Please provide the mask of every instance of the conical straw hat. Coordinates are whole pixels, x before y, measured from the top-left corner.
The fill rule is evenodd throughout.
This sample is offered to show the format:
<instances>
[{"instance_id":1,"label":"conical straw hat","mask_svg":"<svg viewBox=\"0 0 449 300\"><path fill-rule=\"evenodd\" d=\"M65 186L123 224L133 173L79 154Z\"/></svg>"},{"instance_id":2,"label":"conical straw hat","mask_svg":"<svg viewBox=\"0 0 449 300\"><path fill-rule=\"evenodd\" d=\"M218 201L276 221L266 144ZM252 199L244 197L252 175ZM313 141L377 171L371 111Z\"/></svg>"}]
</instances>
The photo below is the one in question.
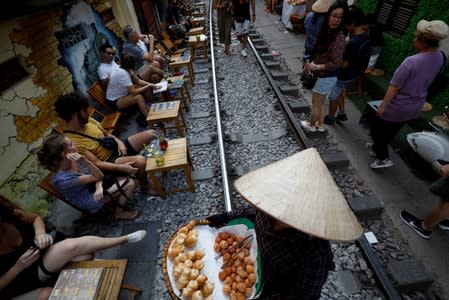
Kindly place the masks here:
<instances>
[{"instance_id":1,"label":"conical straw hat","mask_svg":"<svg viewBox=\"0 0 449 300\"><path fill-rule=\"evenodd\" d=\"M326 166L315 148L310 148L279 161L244 175L235 182L236 189L246 200L264 212L278 220L300 231L326 240L343 241L352 241L358 239L362 233L362 228L330 174Z\"/></svg>"}]
</instances>

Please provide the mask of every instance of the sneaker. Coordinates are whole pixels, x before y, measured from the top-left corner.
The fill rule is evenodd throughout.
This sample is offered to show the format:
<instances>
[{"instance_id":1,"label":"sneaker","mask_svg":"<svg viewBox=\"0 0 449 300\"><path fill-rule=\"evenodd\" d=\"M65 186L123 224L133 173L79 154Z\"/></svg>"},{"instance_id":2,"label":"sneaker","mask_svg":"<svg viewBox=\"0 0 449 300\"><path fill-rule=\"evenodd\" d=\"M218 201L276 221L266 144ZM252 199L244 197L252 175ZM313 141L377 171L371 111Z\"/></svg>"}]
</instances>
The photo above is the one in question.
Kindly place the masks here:
<instances>
[{"instance_id":1,"label":"sneaker","mask_svg":"<svg viewBox=\"0 0 449 300\"><path fill-rule=\"evenodd\" d=\"M428 239L432 236L432 231L423 229L421 225L422 221L418 218L404 210L401 210L400 215L401 220L407 225L412 228L415 232L423 238Z\"/></svg>"},{"instance_id":2,"label":"sneaker","mask_svg":"<svg viewBox=\"0 0 449 300\"><path fill-rule=\"evenodd\" d=\"M348 119L346 113L340 113L342 112L338 113L336 117L335 118L336 120L341 121L347 121Z\"/></svg>"},{"instance_id":3,"label":"sneaker","mask_svg":"<svg viewBox=\"0 0 449 300\"><path fill-rule=\"evenodd\" d=\"M391 160L387 158L388 159L381 160L377 159L372 163L370 165L371 168L375 169L382 168L386 168L390 167L394 165L392 161Z\"/></svg>"},{"instance_id":4,"label":"sneaker","mask_svg":"<svg viewBox=\"0 0 449 300\"><path fill-rule=\"evenodd\" d=\"M370 156L374 157L375 158L377 157L376 153L373 148L373 143L366 143L365 146L366 149L367 147Z\"/></svg>"},{"instance_id":5,"label":"sneaker","mask_svg":"<svg viewBox=\"0 0 449 300\"><path fill-rule=\"evenodd\" d=\"M128 243L136 243L141 241L142 240L143 240L147 233L148 232L144 230L141 230L137 231L127 235L128 239Z\"/></svg>"},{"instance_id":6,"label":"sneaker","mask_svg":"<svg viewBox=\"0 0 449 300\"><path fill-rule=\"evenodd\" d=\"M316 127L311 126L309 122L305 121L301 121L301 127L303 127L306 131L311 132L316 132Z\"/></svg>"},{"instance_id":7,"label":"sneaker","mask_svg":"<svg viewBox=\"0 0 449 300\"><path fill-rule=\"evenodd\" d=\"M330 115L326 115L324 118L323 123L329 125L334 125L335 123L335 118L333 117L328 116Z\"/></svg>"},{"instance_id":8,"label":"sneaker","mask_svg":"<svg viewBox=\"0 0 449 300\"><path fill-rule=\"evenodd\" d=\"M446 220L441 221L438 226L443 230L449 230L449 219L444 219Z\"/></svg>"},{"instance_id":9,"label":"sneaker","mask_svg":"<svg viewBox=\"0 0 449 300\"><path fill-rule=\"evenodd\" d=\"M243 57L247 57L247 53L245 49L243 49L242 48L241 53Z\"/></svg>"},{"instance_id":10,"label":"sneaker","mask_svg":"<svg viewBox=\"0 0 449 300\"><path fill-rule=\"evenodd\" d=\"M327 128L323 126L317 126L316 128L318 132L326 132L327 130Z\"/></svg>"}]
</instances>

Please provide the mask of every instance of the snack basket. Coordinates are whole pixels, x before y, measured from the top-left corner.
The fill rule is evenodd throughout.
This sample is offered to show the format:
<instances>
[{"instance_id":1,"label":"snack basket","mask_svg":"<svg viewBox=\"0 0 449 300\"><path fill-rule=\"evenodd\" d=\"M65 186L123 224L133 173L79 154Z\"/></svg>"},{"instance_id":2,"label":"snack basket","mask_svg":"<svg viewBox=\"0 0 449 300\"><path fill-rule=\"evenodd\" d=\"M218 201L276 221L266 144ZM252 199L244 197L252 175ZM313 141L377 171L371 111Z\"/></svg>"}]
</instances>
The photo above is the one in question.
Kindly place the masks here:
<instances>
[{"instance_id":1,"label":"snack basket","mask_svg":"<svg viewBox=\"0 0 449 300\"><path fill-rule=\"evenodd\" d=\"M182 225L174 232L170 236L164 244L162 268L164 281L168 291L172 299L177 299L182 300L180 293L173 283L170 272L172 271L172 264L168 256L170 246L177 235L180 229L187 224ZM239 218L228 223L228 226L221 227L220 229L206 227L208 229L199 227L210 224L208 220L196 220L196 224L195 228L200 231L203 230L212 230L214 235L221 231L231 231L237 227L245 227L245 232L250 231L255 238L255 233L251 221L245 218ZM254 288L255 296L254 300L260 292L261 288L261 269L260 256L257 249L257 243L254 241L254 258L257 262L255 268L258 279ZM204 261L206 265L212 261L215 264L214 258L216 254L213 249L213 239L209 244L209 239L203 240L203 250L206 250L206 255L207 261ZM204 273L213 283L214 281L216 291L213 293L220 291L221 295L222 282L219 282L218 277L218 271L217 273L217 278L210 274ZM227 296L223 297L215 294L214 299L230 299ZM204 248L205 240L208 245ZM212 255L207 252L212 250ZM215 275L215 272L211 273ZM218 263L219 265L220 259Z\"/></svg>"}]
</instances>

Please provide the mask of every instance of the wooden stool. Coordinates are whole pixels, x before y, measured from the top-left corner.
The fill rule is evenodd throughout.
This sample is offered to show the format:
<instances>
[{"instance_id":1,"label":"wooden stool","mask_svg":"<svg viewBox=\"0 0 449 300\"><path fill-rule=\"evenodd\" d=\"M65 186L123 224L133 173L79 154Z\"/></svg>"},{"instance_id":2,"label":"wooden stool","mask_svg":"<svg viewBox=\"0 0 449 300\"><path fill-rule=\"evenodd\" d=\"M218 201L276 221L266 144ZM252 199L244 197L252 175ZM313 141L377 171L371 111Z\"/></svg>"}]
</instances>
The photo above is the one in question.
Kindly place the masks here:
<instances>
[{"instance_id":1,"label":"wooden stool","mask_svg":"<svg viewBox=\"0 0 449 300\"><path fill-rule=\"evenodd\" d=\"M170 62L168 66L171 72L172 71L183 67L187 67L189 75L188 74L190 84L193 86L195 79L194 71L193 66L190 55L186 57L180 56L174 59Z\"/></svg>"},{"instance_id":2,"label":"wooden stool","mask_svg":"<svg viewBox=\"0 0 449 300\"><path fill-rule=\"evenodd\" d=\"M206 36L204 35L198 35L194 36L190 36L189 39L189 45L192 58L194 59L197 57L195 53L197 48L202 48L202 57L205 57L207 60L207 49Z\"/></svg>"},{"instance_id":3,"label":"wooden stool","mask_svg":"<svg viewBox=\"0 0 449 300\"><path fill-rule=\"evenodd\" d=\"M170 101L168 102L163 102L152 104L149 111L146 121L150 127L157 123L161 123L165 135L165 130L172 128L177 128L180 136L183 137L185 136L185 129L186 125L180 106L181 101ZM175 123L175 127L165 127L163 123L165 122L169 122L174 121Z\"/></svg>"},{"instance_id":4,"label":"wooden stool","mask_svg":"<svg viewBox=\"0 0 449 300\"><path fill-rule=\"evenodd\" d=\"M193 13L192 11L192 16L197 18L198 17L203 17L205 16L205 12L203 11L194 11Z\"/></svg>"},{"instance_id":5,"label":"wooden stool","mask_svg":"<svg viewBox=\"0 0 449 300\"><path fill-rule=\"evenodd\" d=\"M192 26L195 27L205 26L205 17L195 17L197 18L192 18Z\"/></svg>"},{"instance_id":6,"label":"wooden stool","mask_svg":"<svg viewBox=\"0 0 449 300\"><path fill-rule=\"evenodd\" d=\"M197 3L193 3L192 11L196 11L201 10L199 11L205 12L206 10L206 3L204 2L195 2Z\"/></svg>"},{"instance_id":7,"label":"wooden stool","mask_svg":"<svg viewBox=\"0 0 449 300\"><path fill-rule=\"evenodd\" d=\"M344 90L344 94L345 96L350 95L356 95L360 96L361 95L363 91L362 90L362 82L361 75L354 80L353 85L355 85L356 88L354 89L346 89Z\"/></svg>"},{"instance_id":8,"label":"wooden stool","mask_svg":"<svg viewBox=\"0 0 449 300\"><path fill-rule=\"evenodd\" d=\"M175 76L167 78L167 80L172 82L169 87L170 90L176 90L180 95L180 97L176 98L181 100L182 108L186 109L185 110L185 111L189 111L189 107L191 100L191 98L188 89L186 85L186 81L184 79L184 75L179 75L181 76Z\"/></svg>"},{"instance_id":9,"label":"wooden stool","mask_svg":"<svg viewBox=\"0 0 449 300\"><path fill-rule=\"evenodd\" d=\"M193 36L198 35L205 34L205 27L198 27L190 29L189 34L189 36Z\"/></svg>"},{"instance_id":10,"label":"wooden stool","mask_svg":"<svg viewBox=\"0 0 449 300\"><path fill-rule=\"evenodd\" d=\"M187 145L186 138L179 138L181 139L168 140L168 146L164 156L165 161L163 166L157 166L155 159L151 157L147 159L146 170L152 182L153 187L161 197L165 198L168 193L190 190L193 193L195 189L191 172L192 164L191 156ZM164 175L170 171L169 170L182 169L184 172L188 186L183 188L176 188L169 190L165 190L161 183L158 179L156 175L158 172Z\"/></svg>"}]
</instances>

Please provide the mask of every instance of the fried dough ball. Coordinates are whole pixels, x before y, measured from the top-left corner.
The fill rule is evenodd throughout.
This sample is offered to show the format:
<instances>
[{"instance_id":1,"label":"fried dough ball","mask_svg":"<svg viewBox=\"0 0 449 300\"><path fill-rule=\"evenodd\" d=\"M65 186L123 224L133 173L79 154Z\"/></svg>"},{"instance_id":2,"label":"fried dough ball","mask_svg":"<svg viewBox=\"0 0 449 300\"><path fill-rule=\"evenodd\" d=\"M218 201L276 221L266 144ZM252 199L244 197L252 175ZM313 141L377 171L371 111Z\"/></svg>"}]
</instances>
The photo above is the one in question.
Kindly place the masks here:
<instances>
[{"instance_id":1,"label":"fried dough ball","mask_svg":"<svg viewBox=\"0 0 449 300\"><path fill-rule=\"evenodd\" d=\"M206 297L210 295L211 294L212 294L214 287L214 283L210 281L207 281L205 285L203 286L201 290L204 297Z\"/></svg>"},{"instance_id":2,"label":"fried dough ball","mask_svg":"<svg viewBox=\"0 0 449 300\"><path fill-rule=\"evenodd\" d=\"M214 250L215 252L219 252L221 248L220 249L220 244L216 242L215 244L214 242Z\"/></svg>"},{"instance_id":3,"label":"fried dough ball","mask_svg":"<svg viewBox=\"0 0 449 300\"><path fill-rule=\"evenodd\" d=\"M248 265L252 264L251 265L253 264L253 259L252 261L251 257L248 256L244 258L244 264Z\"/></svg>"},{"instance_id":4,"label":"fried dough ball","mask_svg":"<svg viewBox=\"0 0 449 300\"><path fill-rule=\"evenodd\" d=\"M196 250L195 251L194 256L194 260L198 260L203 258L205 255L205 254L204 250L198 249Z\"/></svg>"},{"instance_id":5,"label":"fried dough ball","mask_svg":"<svg viewBox=\"0 0 449 300\"><path fill-rule=\"evenodd\" d=\"M173 276L175 279L176 281L182 274L182 273L184 266L181 262L180 264L179 264L175 266L174 265L173 272Z\"/></svg>"},{"instance_id":6,"label":"fried dough ball","mask_svg":"<svg viewBox=\"0 0 449 300\"><path fill-rule=\"evenodd\" d=\"M248 275L248 279L250 283L251 282L253 285L257 280L256 275L253 273L252 273Z\"/></svg>"},{"instance_id":7,"label":"fried dough ball","mask_svg":"<svg viewBox=\"0 0 449 300\"><path fill-rule=\"evenodd\" d=\"M171 247L168 252L168 255L171 260L172 260L185 249L184 245L179 245L175 247Z\"/></svg>"},{"instance_id":8,"label":"fried dough ball","mask_svg":"<svg viewBox=\"0 0 449 300\"><path fill-rule=\"evenodd\" d=\"M185 253L187 258L188 259L193 261L195 259L193 259L195 255L195 251L193 250L189 251L188 251Z\"/></svg>"},{"instance_id":9,"label":"fried dough ball","mask_svg":"<svg viewBox=\"0 0 449 300\"><path fill-rule=\"evenodd\" d=\"M189 248L192 248L197 242L197 236L193 234L192 235L188 235L184 243L185 246Z\"/></svg>"},{"instance_id":10,"label":"fried dough ball","mask_svg":"<svg viewBox=\"0 0 449 300\"><path fill-rule=\"evenodd\" d=\"M237 283L237 288L239 292L244 293L246 290L246 286L244 282L239 282L241 283Z\"/></svg>"},{"instance_id":11,"label":"fried dough ball","mask_svg":"<svg viewBox=\"0 0 449 300\"><path fill-rule=\"evenodd\" d=\"M190 298L192 295L194 291L192 288L191 288L185 287L187 288L183 288L182 291L182 296L188 298Z\"/></svg>"},{"instance_id":12,"label":"fried dough ball","mask_svg":"<svg viewBox=\"0 0 449 300\"><path fill-rule=\"evenodd\" d=\"M198 290L194 292L191 297L192 300L203 300L204 298L201 291L199 290Z\"/></svg>"},{"instance_id":13,"label":"fried dough ball","mask_svg":"<svg viewBox=\"0 0 449 300\"><path fill-rule=\"evenodd\" d=\"M246 272L249 273L253 273L255 272L254 267L252 264L247 264L245 267Z\"/></svg>"},{"instance_id":14,"label":"fried dough ball","mask_svg":"<svg viewBox=\"0 0 449 300\"><path fill-rule=\"evenodd\" d=\"M204 263L200 260L198 260L194 262L192 267L199 270L203 269L204 265Z\"/></svg>"},{"instance_id":15,"label":"fried dough ball","mask_svg":"<svg viewBox=\"0 0 449 300\"><path fill-rule=\"evenodd\" d=\"M228 244L226 240L222 240L220 243L220 247L222 250L226 250L228 248Z\"/></svg>"},{"instance_id":16,"label":"fried dough ball","mask_svg":"<svg viewBox=\"0 0 449 300\"><path fill-rule=\"evenodd\" d=\"M227 276L223 282L224 282L224 284L231 286L233 281L231 277L229 276Z\"/></svg>"},{"instance_id":17,"label":"fried dough ball","mask_svg":"<svg viewBox=\"0 0 449 300\"><path fill-rule=\"evenodd\" d=\"M245 300L245 296L244 294L240 292L236 292L236 296L237 298L235 299L240 300Z\"/></svg>"},{"instance_id":18,"label":"fried dough ball","mask_svg":"<svg viewBox=\"0 0 449 300\"><path fill-rule=\"evenodd\" d=\"M187 258L186 254L185 253L181 253L177 255L174 260L174 263L177 264L181 262L184 262Z\"/></svg>"},{"instance_id":19,"label":"fried dough ball","mask_svg":"<svg viewBox=\"0 0 449 300\"><path fill-rule=\"evenodd\" d=\"M249 298L251 296L252 292L252 288L248 287L247 287L245 291L245 297Z\"/></svg>"},{"instance_id":20,"label":"fried dough ball","mask_svg":"<svg viewBox=\"0 0 449 300\"><path fill-rule=\"evenodd\" d=\"M248 277L248 275L245 271L241 270L238 270L237 273L242 279L244 279Z\"/></svg>"},{"instance_id":21,"label":"fried dough ball","mask_svg":"<svg viewBox=\"0 0 449 300\"><path fill-rule=\"evenodd\" d=\"M226 252L223 256L223 261L226 262L230 260L231 258L231 254L228 252Z\"/></svg>"},{"instance_id":22,"label":"fried dough ball","mask_svg":"<svg viewBox=\"0 0 449 300\"><path fill-rule=\"evenodd\" d=\"M199 270L198 270L194 268L192 269L191 269L189 277L190 280L195 280L199 275Z\"/></svg>"},{"instance_id":23,"label":"fried dough ball","mask_svg":"<svg viewBox=\"0 0 449 300\"><path fill-rule=\"evenodd\" d=\"M182 272L182 276L188 277L190 274L191 269L192 268L188 267L185 266Z\"/></svg>"},{"instance_id":24,"label":"fried dough ball","mask_svg":"<svg viewBox=\"0 0 449 300\"><path fill-rule=\"evenodd\" d=\"M200 288L203 287L208 279L208 277L207 276L203 274L199 274L197 278L196 279L197 283Z\"/></svg>"},{"instance_id":25,"label":"fried dough ball","mask_svg":"<svg viewBox=\"0 0 449 300\"><path fill-rule=\"evenodd\" d=\"M218 235L219 238L222 239L227 239L229 236L229 234L225 232L220 232Z\"/></svg>"},{"instance_id":26,"label":"fried dough ball","mask_svg":"<svg viewBox=\"0 0 449 300\"><path fill-rule=\"evenodd\" d=\"M227 275L225 271L220 271L218 275L219 275L219 279L222 281L224 281L226 279Z\"/></svg>"},{"instance_id":27,"label":"fried dough ball","mask_svg":"<svg viewBox=\"0 0 449 300\"><path fill-rule=\"evenodd\" d=\"M176 280L176 287L178 290L182 290L188 283L189 281L187 276L181 275L181 278L180 276L177 282Z\"/></svg>"},{"instance_id":28,"label":"fried dough ball","mask_svg":"<svg viewBox=\"0 0 449 300\"><path fill-rule=\"evenodd\" d=\"M229 295L230 294L232 290L230 285L224 284L223 287L223 292L225 295Z\"/></svg>"},{"instance_id":29,"label":"fried dough ball","mask_svg":"<svg viewBox=\"0 0 449 300\"><path fill-rule=\"evenodd\" d=\"M246 277L245 282L246 287L250 287L249 288L253 286L253 283L250 282L248 278L247 279Z\"/></svg>"},{"instance_id":30,"label":"fried dough ball","mask_svg":"<svg viewBox=\"0 0 449 300\"><path fill-rule=\"evenodd\" d=\"M182 233L187 234L189 232L189 228L186 226L182 227L178 230L178 233Z\"/></svg>"},{"instance_id":31,"label":"fried dough ball","mask_svg":"<svg viewBox=\"0 0 449 300\"><path fill-rule=\"evenodd\" d=\"M190 289L197 290L198 288L198 284L196 280L190 280L187 285L187 288L192 288Z\"/></svg>"},{"instance_id":32,"label":"fried dough ball","mask_svg":"<svg viewBox=\"0 0 449 300\"><path fill-rule=\"evenodd\" d=\"M190 230L194 230L193 229L196 225L196 221L193 220L191 221L187 224L187 228Z\"/></svg>"},{"instance_id":33,"label":"fried dough ball","mask_svg":"<svg viewBox=\"0 0 449 300\"><path fill-rule=\"evenodd\" d=\"M193 262L189 259L187 259L184 261L184 265L189 268L191 268L193 266Z\"/></svg>"}]
</instances>

